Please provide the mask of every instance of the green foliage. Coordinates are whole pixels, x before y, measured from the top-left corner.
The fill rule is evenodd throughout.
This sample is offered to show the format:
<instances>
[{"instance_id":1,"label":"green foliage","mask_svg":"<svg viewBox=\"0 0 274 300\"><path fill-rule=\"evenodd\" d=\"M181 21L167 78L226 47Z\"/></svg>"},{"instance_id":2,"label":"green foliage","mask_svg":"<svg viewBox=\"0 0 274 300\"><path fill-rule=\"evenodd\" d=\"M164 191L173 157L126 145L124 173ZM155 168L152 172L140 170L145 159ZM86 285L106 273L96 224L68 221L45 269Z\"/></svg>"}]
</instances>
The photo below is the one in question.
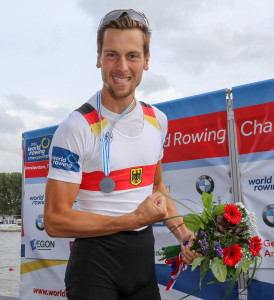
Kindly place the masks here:
<instances>
[{"instance_id":1,"label":"green foliage","mask_svg":"<svg viewBox=\"0 0 274 300\"><path fill-rule=\"evenodd\" d=\"M14 172L16 173L0 173L0 214L5 215L21 215L21 208L22 186L22 174L18 172Z\"/></svg>"},{"instance_id":2,"label":"green foliage","mask_svg":"<svg viewBox=\"0 0 274 300\"><path fill-rule=\"evenodd\" d=\"M196 233L200 228L204 229L204 224L201 218L201 217L196 214L186 214L188 215L184 215L183 220L184 223L189 230Z\"/></svg>"},{"instance_id":3,"label":"green foliage","mask_svg":"<svg viewBox=\"0 0 274 300\"><path fill-rule=\"evenodd\" d=\"M196 267L200 265L200 263L207 257L205 256L201 256L196 258L195 258L192 263L192 269L190 270L194 271Z\"/></svg>"},{"instance_id":4,"label":"green foliage","mask_svg":"<svg viewBox=\"0 0 274 300\"><path fill-rule=\"evenodd\" d=\"M211 268L212 272L217 280L220 282L224 282L226 280L227 272L227 266L225 265L224 264L222 259L217 257L214 257L212 261Z\"/></svg>"},{"instance_id":5,"label":"green foliage","mask_svg":"<svg viewBox=\"0 0 274 300\"><path fill-rule=\"evenodd\" d=\"M224 209L225 205L221 204L217 206L214 208L214 209L212 214L213 218L218 215L223 215L224 213Z\"/></svg>"},{"instance_id":6,"label":"green foliage","mask_svg":"<svg viewBox=\"0 0 274 300\"><path fill-rule=\"evenodd\" d=\"M204 208L209 210L209 211L211 210L213 205L212 203L213 195L212 193L210 194L203 192L202 196L202 200Z\"/></svg>"},{"instance_id":7,"label":"green foliage","mask_svg":"<svg viewBox=\"0 0 274 300\"><path fill-rule=\"evenodd\" d=\"M207 257L201 262L200 269L200 281L199 285L201 286L201 283L206 273L210 266L210 261L209 257Z\"/></svg>"},{"instance_id":8,"label":"green foliage","mask_svg":"<svg viewBox=\"0 0 274 300\"><path fill-rule=\"evenodd\" d=\"M235 235L225 231L223 235L221 235L219 239L220 243L221 244L223 249L230 247L237 243L238 243L238 237Z\"/></svg>"}]
</instances>

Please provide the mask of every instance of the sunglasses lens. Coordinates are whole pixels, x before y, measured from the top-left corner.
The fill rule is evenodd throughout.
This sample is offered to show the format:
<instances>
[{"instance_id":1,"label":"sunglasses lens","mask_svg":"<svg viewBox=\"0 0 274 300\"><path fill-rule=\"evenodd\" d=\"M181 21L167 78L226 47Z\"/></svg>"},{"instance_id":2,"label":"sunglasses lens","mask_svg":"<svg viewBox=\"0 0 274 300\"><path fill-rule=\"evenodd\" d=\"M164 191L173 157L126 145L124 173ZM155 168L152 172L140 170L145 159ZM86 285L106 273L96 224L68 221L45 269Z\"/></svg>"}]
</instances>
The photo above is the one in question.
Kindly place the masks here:
<instances>
[{"instance_id":1,"label":"sunglasses lens","mask_svg":"<svg viewBox=\"0 0 274 300\"><path fill-rule=\"evenodd\" d=\"M106 23L117 19L123 15L124 13L126 14L132 19L139 22L148 27L149 25L147 20L144 15L134 10L115 10L110 12L104 17L103 18L100 23L99 28Z\"/></svg>"}]
</instances>

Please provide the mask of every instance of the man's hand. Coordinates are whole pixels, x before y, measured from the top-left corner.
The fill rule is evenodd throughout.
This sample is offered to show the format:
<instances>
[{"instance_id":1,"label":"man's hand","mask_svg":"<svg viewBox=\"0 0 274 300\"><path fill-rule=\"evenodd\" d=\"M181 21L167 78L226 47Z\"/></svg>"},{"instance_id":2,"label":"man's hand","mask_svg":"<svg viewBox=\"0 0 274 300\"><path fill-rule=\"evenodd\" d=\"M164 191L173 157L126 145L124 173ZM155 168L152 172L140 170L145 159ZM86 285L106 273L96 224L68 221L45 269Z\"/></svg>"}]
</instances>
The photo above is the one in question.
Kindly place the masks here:
<instances>
[{"instance_id":1,"label":"man's hand","mask_svg":"<svg viewBox=\"0 0 274 300\"><path fill-rule=\"evenodd\" d=\"M202 256L202 254L198 253L195 251L190 249L193 245L195 238L195 237L192 232L189 231L184 238L186 239L184 240L188 240L188 244L186 246L182 245L181 244L182 256L182 260L187 264L191 264L194 259L200 256Z\"/></svg>"},{"instance_id":2,"label":"man's hand","mask_svg":"<svg viewBox=\"0 0 274 300\"><path fill-rule=\"evenodd\" d=\"M138 207L135 211L142 225L141 227L147 225L153 224L153 223L161 221L167 218L168 217L168 213L166 203L166 199L160 192L156 192L146 198Z\"/></svg>"}]
</instances>

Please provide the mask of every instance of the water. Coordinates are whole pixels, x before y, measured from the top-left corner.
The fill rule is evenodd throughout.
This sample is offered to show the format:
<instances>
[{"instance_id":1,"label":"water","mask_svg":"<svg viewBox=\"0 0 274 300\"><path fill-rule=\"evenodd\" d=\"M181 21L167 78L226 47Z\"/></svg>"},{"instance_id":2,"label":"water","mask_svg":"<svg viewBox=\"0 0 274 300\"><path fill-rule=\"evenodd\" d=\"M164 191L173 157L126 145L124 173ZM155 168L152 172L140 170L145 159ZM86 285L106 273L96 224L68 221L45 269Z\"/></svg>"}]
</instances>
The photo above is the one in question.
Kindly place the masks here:
<instances>
[{"instance_id":1,"label":"water","mask_svg":"<svg viewBox=\"0 0 274 300\"><path fill-rule=\"evenodd\" d=\"M0 232L0 296L19 297L20 272L20 267L21 245L21 232ZM8 269L12 268L15 270L11 271Z\"/></svg>"}]
</instances>

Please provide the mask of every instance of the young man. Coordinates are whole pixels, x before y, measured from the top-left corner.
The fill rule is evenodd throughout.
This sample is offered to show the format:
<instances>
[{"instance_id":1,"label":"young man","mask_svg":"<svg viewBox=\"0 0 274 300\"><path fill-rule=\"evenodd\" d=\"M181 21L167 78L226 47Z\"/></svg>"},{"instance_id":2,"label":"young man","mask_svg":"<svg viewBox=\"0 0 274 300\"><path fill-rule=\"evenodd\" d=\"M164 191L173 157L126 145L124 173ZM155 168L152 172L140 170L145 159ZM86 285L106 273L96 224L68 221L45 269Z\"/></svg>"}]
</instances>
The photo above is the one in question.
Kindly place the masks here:
<instances>
[{"instance_id":1,"label":"young man","mask_svg":"<svg viewBox=\"0 0 274 300\"><path fill-rule=\"evenodd\" d=\"M138 101L135 97L135 90L142 78L143 70L149 70L149 53L150 31L148 21L144 14L131 10L116 10L109 13L102 19L98 29L97 42L98 49L97 68L101 68L103 84L102 90L97 92L89 101L74 112L59 126L52 141L50 169L46 189L46 197L44 217L45 229L51 237L71 237L75 238L66 272L65 280L68 299L110 300L121 299L160 299L155 273L154 258L154 242L151 224L179 214L172 201L161 194L168 194L162 180L161 159L163 155L163 146L167 130L167 120L164 114L157 109ZM194 237L183 225L173 231L179 242L187 240L191 241ZM190 263L198 255L187 247L181 247L185 263ZM164 221L171 231L183 222L179 217ZM77 198L78 210L72 208Z\"/></svg>"}]
</instances>

